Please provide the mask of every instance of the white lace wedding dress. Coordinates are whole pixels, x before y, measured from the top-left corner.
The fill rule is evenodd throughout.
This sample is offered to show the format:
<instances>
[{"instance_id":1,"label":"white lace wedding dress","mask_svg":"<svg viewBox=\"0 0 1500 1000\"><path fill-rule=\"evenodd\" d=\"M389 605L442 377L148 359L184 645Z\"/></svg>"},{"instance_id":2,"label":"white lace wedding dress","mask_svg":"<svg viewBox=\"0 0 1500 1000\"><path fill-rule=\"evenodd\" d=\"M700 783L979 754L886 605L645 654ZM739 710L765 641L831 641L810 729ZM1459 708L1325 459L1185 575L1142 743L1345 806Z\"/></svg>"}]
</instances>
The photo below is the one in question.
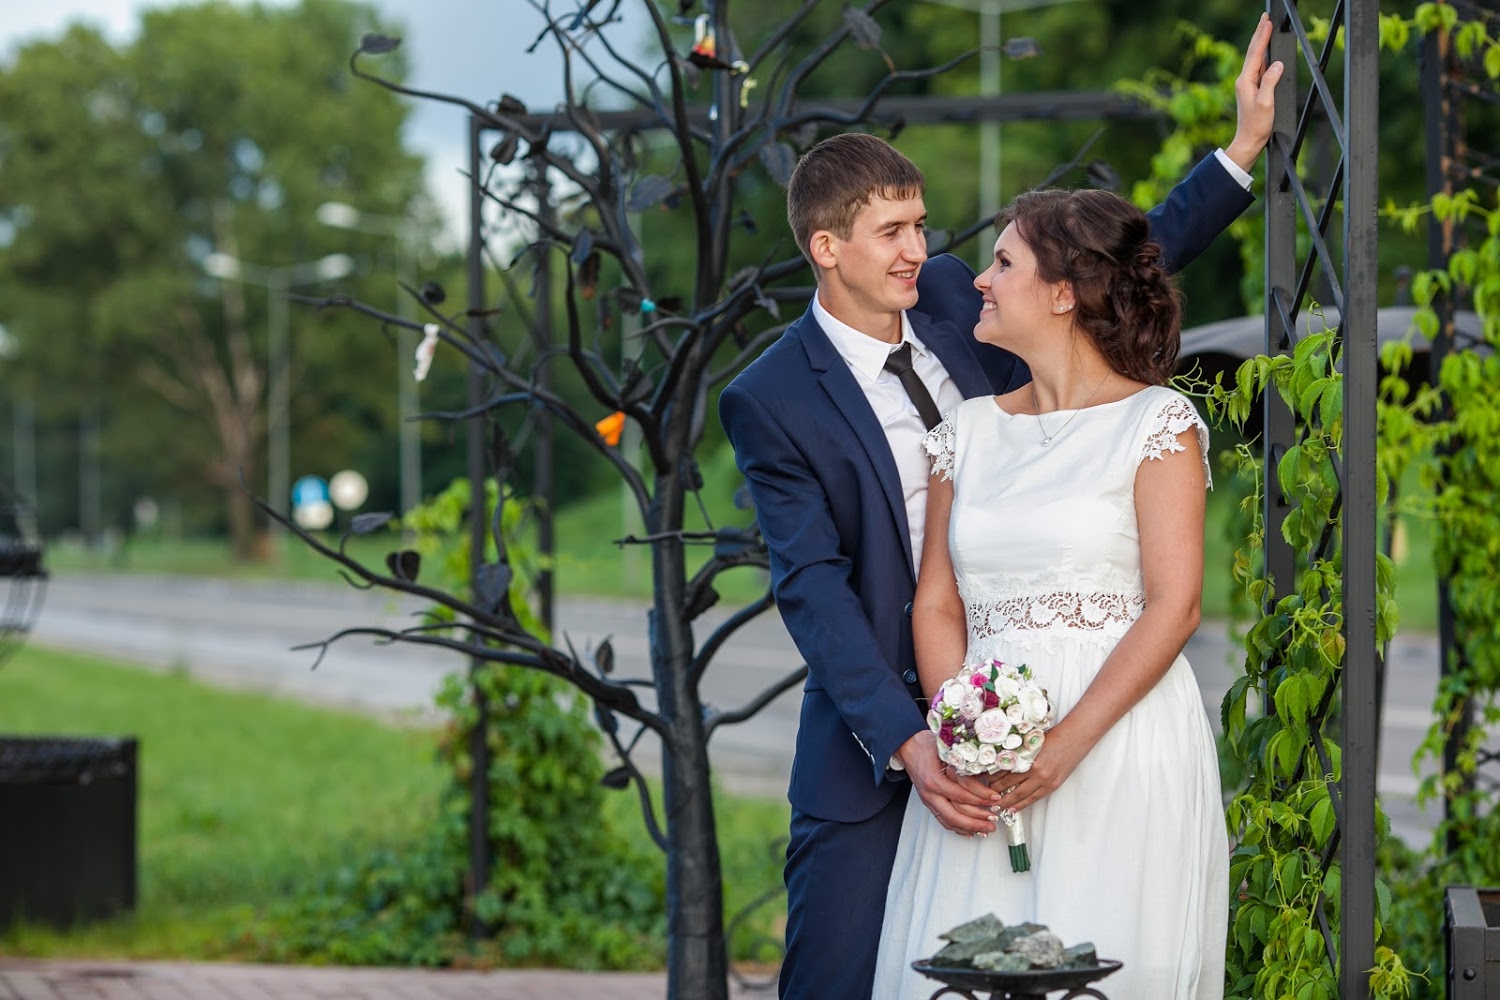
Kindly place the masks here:
<instances>
[{"instance_id":1,"label":"white lace wedding dress","mask_svg":"<svg viewBox=\"0 0 1500 1000\"><path fill-rule=\"evenodd\" d=\"M1123 961L1123 969L1095 985L1112 1000L1201 1000L1222 997L1228 886L1227 844L1214 740L1193 671L1180 655L1157 686L1108 732L1058 790L1023 812L1033 869L1012 873L1004 830L987 838L965 838L943 830L915 793L910 797L888 894L874 1000L926 1000L941 986L909 967L940 949L939 933L991 911L1006 923L1045 923L1068 945L1092 940L1100 957ZM927 436L935 470L952 476L955 493L948 541L968 621L968 659L1028 664L1049 693L1060 719L1077 702L1110 651L1144 609L1133 486L1138 465L1183 448L1176 435L1195 426L1206 456L1207 431L1188 400L1165 387L1149 387L1116 402L1043 416L1055 439L1046 447L1036 416L1007 414L989 396L965 401Z\"/></svg>"}]
</instances>

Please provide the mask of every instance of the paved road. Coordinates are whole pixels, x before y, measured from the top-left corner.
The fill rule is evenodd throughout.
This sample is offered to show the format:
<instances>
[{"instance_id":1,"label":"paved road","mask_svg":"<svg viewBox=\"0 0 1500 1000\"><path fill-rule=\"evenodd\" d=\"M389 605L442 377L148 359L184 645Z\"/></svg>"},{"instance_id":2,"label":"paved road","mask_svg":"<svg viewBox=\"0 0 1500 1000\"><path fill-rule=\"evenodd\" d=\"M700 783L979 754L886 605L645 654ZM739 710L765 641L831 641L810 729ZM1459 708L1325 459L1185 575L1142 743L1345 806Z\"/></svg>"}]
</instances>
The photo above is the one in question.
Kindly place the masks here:
<instances>
[{"instance_id":1,"label":"paved road","mask_svg":"<svg viewBox=\"0 0 1500 1000\"><path fill-rule=\"evenodd\" d=\"M442 677L463 665L454 654L404 645L378 645L363 637L350 637L333 646L314 671L317 651L291 649L352 626L401 627L412 622L422 604L381 593L360 592L343 585L236 582L165 577L64 574L52 582L32 639L39 644L98 652L162 668L180 669L209 681L400 718L425 718ZM1418 782L1409 761L1425 730L1437 673L1435 640L1429 636L1401 636L1390 649L1378 787L1397 833L1413 842L1432 827L1411 801ZM786 787L799 703L794 691L783 696L750 721L718 730L711 748L716 774L731 790L780 796ZM751 623L725 648L705 679L705 698L721 708L741 705L801 662L774 611ZM583 651L610 636L616 655L618 676L649 676L645 610L639 603L563 597L558 606L558 630ZM1222 623L1210 622L1201 628L1188 647L1211 718L1217 720L1219 700L1235 676L1235 660ZM700 639L728 613L716 609L703 616Z\"/></svg>"},{"instance_id":2,"label":"paved road","mask_svg":"<svg viewBox=\"0 0 1500 1000\"><path fill-rule=\"evenodd\" d=\"M475 971L313 967L195 963L50 962L0 957L0 1000L659 1000L667 994L665 974L585 973L530 970ZM731 984L731 1000L769 995Z\"/></svg>"}]
</instances>

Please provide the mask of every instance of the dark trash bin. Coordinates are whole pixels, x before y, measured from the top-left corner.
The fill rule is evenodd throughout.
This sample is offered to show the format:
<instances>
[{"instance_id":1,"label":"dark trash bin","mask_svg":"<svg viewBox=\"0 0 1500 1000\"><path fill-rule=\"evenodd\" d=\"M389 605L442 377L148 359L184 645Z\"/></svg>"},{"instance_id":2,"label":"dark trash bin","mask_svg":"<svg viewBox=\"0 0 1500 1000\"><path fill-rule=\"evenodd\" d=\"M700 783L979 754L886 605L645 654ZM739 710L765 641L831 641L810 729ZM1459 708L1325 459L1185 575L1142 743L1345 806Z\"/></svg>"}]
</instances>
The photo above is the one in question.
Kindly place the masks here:
<instances>
[{"instance_id":1,"label":"dark trash bin","mask_svg":"<svg viewBox=\"0 0 1500 1000\"><path fill-rule=\"evenodd\" d=\"M1445 895L1445 935L1446 939L1448 996L1451 1000L1500 1000L1500 888L1479 888L1463 886L1449 886Z\"/></svg>"},{"instance_id":2,"label":"dark trash bin","mask_svg":"<svg viewBox=\"0 0 1500 1000\"><path fill-rule=\"evenodd\" d=\"M135 908L137 886L137 742L134 738L0 737L0 927L22 921L65 927L73 923L104 918Z\"/></svg>"}]
</instances>

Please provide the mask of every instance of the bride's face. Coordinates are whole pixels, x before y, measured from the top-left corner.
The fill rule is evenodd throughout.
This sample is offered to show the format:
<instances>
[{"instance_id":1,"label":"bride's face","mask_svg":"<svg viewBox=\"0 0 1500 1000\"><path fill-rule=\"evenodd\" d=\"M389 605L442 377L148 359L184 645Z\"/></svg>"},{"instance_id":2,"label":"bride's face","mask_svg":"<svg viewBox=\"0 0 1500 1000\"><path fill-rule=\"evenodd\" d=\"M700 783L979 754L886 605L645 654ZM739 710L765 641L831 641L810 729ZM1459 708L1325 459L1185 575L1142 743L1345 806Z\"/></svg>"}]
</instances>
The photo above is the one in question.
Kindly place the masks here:
<instances>
[{"instance_id":1,"label":"bride's face","mask_svg":"<svg viewBox=\"0 0 1500 1000\"><path fill-rule=\"evenodd\" d=\"M1063 283L1054 284L1043 281L1037 273L1037 261L1030 247L1011 222L996 239L993 259L989 267L975 278L974 284L982 296L981 312L974 330L976 339L1022 354L1019 348L1052 328L1054 323L1065 317L1069 305L1060 298Z\"/></svg>"}]
</instances>

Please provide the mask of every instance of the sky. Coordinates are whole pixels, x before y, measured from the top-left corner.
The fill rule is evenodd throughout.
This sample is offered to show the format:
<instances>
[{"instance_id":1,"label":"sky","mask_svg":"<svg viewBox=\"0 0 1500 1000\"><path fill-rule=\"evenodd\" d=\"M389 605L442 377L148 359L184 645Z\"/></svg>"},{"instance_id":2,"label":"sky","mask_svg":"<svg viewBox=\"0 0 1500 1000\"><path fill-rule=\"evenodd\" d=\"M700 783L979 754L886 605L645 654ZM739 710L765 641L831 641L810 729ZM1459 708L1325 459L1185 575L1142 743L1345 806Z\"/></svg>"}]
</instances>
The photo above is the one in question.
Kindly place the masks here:
<instances>
[{"instance_id":1,"label":"sky","mask_svg":"<svg viewBox=\"0 0 1500 1000\"><path fill-rule=\"evenodd\" d=\"M560 65L554 46L542 45L534 56L524 53L540 29L540 19L527 0L366 0L382 14L404 24L403 45L412 69L410 84L418 88L463 96L480 105L507 92L533 107L547 107L561 98ZM60 36L70 22L86 21L103 31L113 43L127 42L134 35L142 9L172 5L172 0L0 0L0 59L8 59L19 43ZM466 227L467 181L462 172L467 169L466 113L461 108L430 101L416 101L408 127L408 143L428 160L428 187L442 205L454 235L461 239ZM336 58L342 63L349 53L337 53Z\"/></svg>"}]
</instances>

